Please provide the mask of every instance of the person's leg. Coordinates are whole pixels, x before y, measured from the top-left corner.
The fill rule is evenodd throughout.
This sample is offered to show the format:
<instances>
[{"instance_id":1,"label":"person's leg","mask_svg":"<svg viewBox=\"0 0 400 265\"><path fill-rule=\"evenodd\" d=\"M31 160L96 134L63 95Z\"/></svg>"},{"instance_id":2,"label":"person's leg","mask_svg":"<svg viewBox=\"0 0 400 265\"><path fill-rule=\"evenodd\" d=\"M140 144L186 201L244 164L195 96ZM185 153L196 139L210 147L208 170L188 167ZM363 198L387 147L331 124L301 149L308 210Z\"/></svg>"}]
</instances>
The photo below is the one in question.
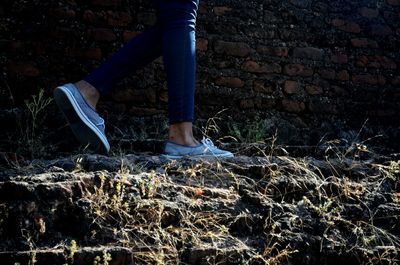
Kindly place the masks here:
<instances>
[{"instance_id":1,"label":"person's leg","mask_svg":"<svg viewBox=\"0 0 400 265\"><path fill-rule=\"evenodd\" d=\"M195 58L195 26L198 1L164 0L155 0L158 12L158 24L134 38L118 51L108 60L94 70L83 79L75 83L78 88L91 106L95 108L100 96L109 92L115 83L130 73L144 66L163 54L167 77L169 100L169 119L170 123L169 134L169 139L178 143L188 145L195 145L200 143L193 137L192 125L194 113Z\"/></svg>"},{"instance_id":2,"label":"person's leg","mask_svg":"<svg viewBox=\"0 0 400 265\"><path fill-rule=\"evenodd\" d=\"M114 84L123 78L146 65L162 55L162 32L160 27L156 25L135 37L128 42L108 59L81 80L75 83L75 84L84 96L88 103L95 107L101 95L106 94L110 92Z\"/></svg>"},{"instance_id":3,"label":"person's leg","mask_svg":"<svg viewBox=\"0 0 400 265\"><path fill-rule=\"evenodd\" d=\"M139 35L135 38L131 40L101 65L95 69L83 79L73 84L69 83L56 87L53 93L56 102L62 112L68 121L69 125L76 137L81 143L90 147L90 148L103 153L108 153L110 149L110 145L105 134L105 126L104 121L95 110L97 102L101 94L107 94L115 83L130 73L140 68L160 56L162 52L162 33L160 27L156 26Z\"/></svg>"},{"instance_id":4,"label":"person's leg","mask_svg":"<svg viewBox=\"0 0 400 265\"><path fill-rule=\"evenodd\" d=\"M162 49L165 69L167 74L168 93L169 125L169 140L173 141L180 144L193 146L200 144L193 136L192 125L194 118L195 72L196 70L195 29L198 4L198 0L172 0L164 1L159 1L158 19L163 32L163 44Z\"/></svg>"},{"instance_id":5,"label":"person's leg","mask_svg":"<svg viewBox=\"0 0 400 265\"><path fill-rule=\"evenodd\" d=\"M234 157L231 152L219 149L213 143L211 139L202 137L201 144L193 137L192 128L192 124L194 117L195 67L196 69L195 32L196 20L198 4L198 0L158 0L160 4L159 20L163 29L163 49L164 63L167 74L169 105L169 121L170 125L169 138L164 147L164 154L167 158L176 159L184 156L227 157Z\"/></svg>"}]
</instances>

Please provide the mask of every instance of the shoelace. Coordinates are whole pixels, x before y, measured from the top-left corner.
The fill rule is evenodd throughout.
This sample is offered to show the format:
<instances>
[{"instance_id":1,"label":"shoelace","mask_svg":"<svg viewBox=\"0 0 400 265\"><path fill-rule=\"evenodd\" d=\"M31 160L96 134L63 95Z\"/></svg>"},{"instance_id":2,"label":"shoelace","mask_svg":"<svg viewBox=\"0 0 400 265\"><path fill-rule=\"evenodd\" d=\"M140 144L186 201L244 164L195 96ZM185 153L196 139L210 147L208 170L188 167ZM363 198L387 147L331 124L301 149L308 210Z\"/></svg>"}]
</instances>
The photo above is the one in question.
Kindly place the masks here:
<instances>
[{"instance_id":1,"label":"shoelace","mask_svg":"<svg viewBox=\"0 0 400 265\"><path fill-rule=\"evenodd\" d=\"M213 142L210 138L207 138L203 136L203 140L202 138L201 143L202 143L211 150L213 150L215 147L216 149L216 147Z\"/></svg>"}]
</instances>

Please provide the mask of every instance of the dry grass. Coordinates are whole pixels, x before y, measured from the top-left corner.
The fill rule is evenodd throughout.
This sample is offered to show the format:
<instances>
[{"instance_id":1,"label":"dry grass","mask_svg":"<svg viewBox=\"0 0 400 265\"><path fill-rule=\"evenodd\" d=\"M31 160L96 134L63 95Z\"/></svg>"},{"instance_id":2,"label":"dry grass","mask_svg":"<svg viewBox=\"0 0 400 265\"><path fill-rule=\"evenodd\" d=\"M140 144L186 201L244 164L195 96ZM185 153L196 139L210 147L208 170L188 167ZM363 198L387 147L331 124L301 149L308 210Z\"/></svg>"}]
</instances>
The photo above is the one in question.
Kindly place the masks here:
<instances>
[{"instance_id":1,"label":"dry grass","mask_svg":"<svg viewBox=\"0 0 400 265\"><path fill-rule=\"evenodd\" d=\"M65 249L66 260L70 265L77 262L76 257L85 246L121 246L130 250L129 259L135 264L328 264L349 262L353 264L398 264L400 241L399 235L400 171L400 162L374 153L364 142L348 142L343 150L343 140L326 141L323 159L308 157L295 158L288 155L286 150L277 144L277 132L270 138L265 138L234 150L236 159L186 159L179 161L148 160L143 163L119 152L115 158L106 158L120 165L114 170L87 170L88 159L81 155L75 162L75 171L53 174L67 183L79 182L81 192L78 197L70 195L66 215L81 212L82 223L88 225L82 234L74 237L67 235L70 243L56 243ZM38 262L35 252L48 243L45 236L55 232L64 235L64 231L55 231L49 220L55 217L49 212L33 226L25 228L23 235L30 250L32 264ZM205 136L219 132L217 118L213 116L201 129ZM94 264L111 264L115 255L104 251L93 259ZM6 217L0 216L0 231L4 230L8 212ZM249 152L256 154L251 157L240 156ZM5 212L4 207L0 203L0 212ZM47 185L50 181L46 179L42 184Z\"/></svg>"},{"instance_id":2,"label":"dry grass","mask_svg":"<svg viewBox=\"0 0 400 265\"><path fill-rule=\"evenodd\" d=\"M205 256L202 260L208 264L225 264L233 252L228 251L227 245L233 246L244 264L290 264L297 254L304 252L307 244L317 245L320 253L335 251L338 256L351 253L357 256L361 264L379 264L383 262L394 264L400 246L399 235L390 226L375 224L378 207L371 208L370 195L391 192L387 185L399 185L398 161L391 161L388 165L366 162L338 154L323 161L306 158L279 157L269 154L259 159L264 163L253 165L241 165L224 160L179 162L173 161L165 164L160 168L132 175L123 163L117 173L102 172L98 175L99 183L81 199L88 203L93 224L92 240L102 240L106 234L112 242L135 249L133 258L136 262L150 264L175 264L180 260L191 261L190 255L197 255L196 249L203 250ZM241 235L231 227L242 219L248 220L247 227L260 230L264 243L257 247L245 243L244 238L257 237L251 233ZM254 228L259 225L254 219L260 206L270 210L261 214L262 228ZM349 206L360 209L359 216L353 216ZM233 209L246 202L247 212ZM298 236L306 236L306 242L299 240ZM392 193L394 204L397 197Z\"/></svg>"}]
</instances>

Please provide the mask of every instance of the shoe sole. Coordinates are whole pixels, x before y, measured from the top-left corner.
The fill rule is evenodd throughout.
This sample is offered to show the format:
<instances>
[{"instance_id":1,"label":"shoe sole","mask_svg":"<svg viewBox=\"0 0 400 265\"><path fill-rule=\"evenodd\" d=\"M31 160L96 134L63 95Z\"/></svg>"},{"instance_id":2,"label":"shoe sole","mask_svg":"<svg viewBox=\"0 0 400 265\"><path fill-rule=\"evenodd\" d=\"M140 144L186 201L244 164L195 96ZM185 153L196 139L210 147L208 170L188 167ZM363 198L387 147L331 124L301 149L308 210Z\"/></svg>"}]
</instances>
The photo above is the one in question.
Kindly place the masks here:
<instances>
[{"instance_id":1,"label":"shoe sole","mask_svg":"<svg viewBox=\"0 0 400 265\"><path fill-rule=\"evenodd\" d=\"M230 154L222 155L184 155L186 156L169 155L163 154L162 157L164 157L168 159L180 159L186 157L192 157L209 158L215 158L213 157L224 158L233 157L235 156Z\"/></svg>"},{"instance_id":2,"label":"shoe sole","mask_svg":"<svg viewBox=\"0 0 400 265\"><path fill-rule=\"evenodd\" d=\"M85 145L89 145L89 148L99 152L107 154L110 150L110 146L107 140L101 131L89 119L78 104L71 92L67 89L61 86L55 89L53 93L56 102L59 108L68 122L71 128L74 135L81 143Z\"/></svg>"}]
</instances>

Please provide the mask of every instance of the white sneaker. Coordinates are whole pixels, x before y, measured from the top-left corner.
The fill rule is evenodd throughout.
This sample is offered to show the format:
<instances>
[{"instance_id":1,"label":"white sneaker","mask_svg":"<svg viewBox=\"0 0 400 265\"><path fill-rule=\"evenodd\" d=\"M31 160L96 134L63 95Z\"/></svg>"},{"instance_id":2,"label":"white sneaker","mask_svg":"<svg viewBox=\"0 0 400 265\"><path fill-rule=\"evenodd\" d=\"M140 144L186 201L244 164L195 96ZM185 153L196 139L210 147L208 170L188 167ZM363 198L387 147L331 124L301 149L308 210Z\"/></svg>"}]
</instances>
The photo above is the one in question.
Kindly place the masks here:
<instances>
[{"instance_id":1,"label":"white sneaker","mask_svg":"<svg viewBox=\"0 0 400 265\"><path fill-rule=\"evenodd\" d=\"M102 153L108 153L110 149L110 146L105 134L105 127L104 120L98 114L86 101L76 86L70 82L61 86L56 87L54 91L54 97L55 101L67 120L76 138L83 144L89 144L89 148L93 149Z\"/></svg>"},{"instance_id":2,"label":"white sneaker","mask_svg":"<svg viewBox=\"0 0 400 265\"><path fill-rule=\"evenodd\" d=\"M185 156L202 157L234 157L233 153L228 151L217 148L214 144L211 139L203 137L200 144L195 146L184 145L176 143L172 141L168 140L165 143L164 154L163 156L170 159L177 159L181 158Z\"/></svg>"}]
</instances>

